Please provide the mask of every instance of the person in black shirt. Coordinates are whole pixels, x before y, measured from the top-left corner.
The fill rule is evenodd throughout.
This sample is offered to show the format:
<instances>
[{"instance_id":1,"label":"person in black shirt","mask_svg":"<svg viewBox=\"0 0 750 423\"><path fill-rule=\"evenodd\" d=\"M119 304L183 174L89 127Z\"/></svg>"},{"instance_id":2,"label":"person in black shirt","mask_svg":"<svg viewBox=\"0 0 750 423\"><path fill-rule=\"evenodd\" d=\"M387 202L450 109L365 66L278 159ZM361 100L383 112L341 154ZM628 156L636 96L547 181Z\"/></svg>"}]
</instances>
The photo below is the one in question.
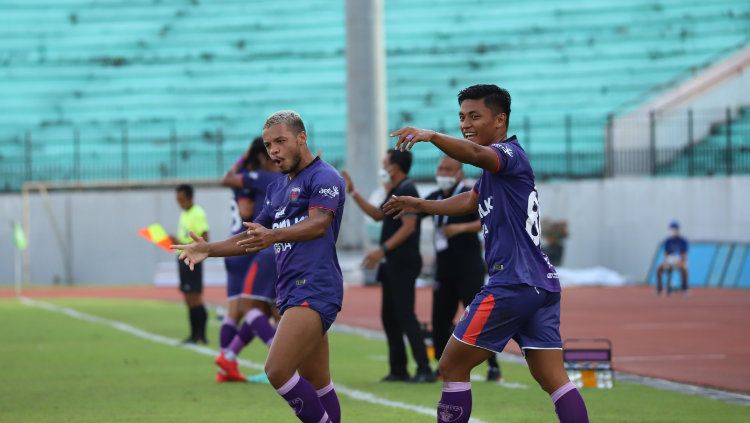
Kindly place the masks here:
<instances>
[{"instance_id":1,"label":"person in black shirt","mask_svg":"<svg viewBox=\"0 0 750 423\"><path fill-rule=\"evenodd\" d=\"M434 243L436 254L436 263L435 282L433 294L432 327L436 358L439 360L453 330L453 323L460 301L464 307L468 306L484 284L486 269L478 236L481 226L478 211L463 216L432 216L435 229L434 236ZM462 163L445 155L439 162L436 174L438 189L427 196L426 200L441 200L472 190L471 186L464 185ZM487 381L501 381L501 372L496 358L493 354L488 360L488 368Z\"/></svg>"},{"instance_id":2,"label":"person in black shirt","mask_svg":"<svg viewBox=\"0 0 750 423\"><path fill-rule=\"evenodd\" d=\"M385 258L385 263L382 268L382 296L381 317L388 341L390 372L382 381L410 381L419 383L435 381L435 377L430 367L420 326L414 312L416 279L421 272L422 260L419 251L420 228L418 215L406 215L397 220L385 215L379 206L371 204L357 192L348 173L342 172L347 184L347 191L363 211L376 221L382 221L380 246L367 254L362 262L365 268L374 269ZM411 153L394 150L389 150L384 158L380 176L388 193L386 201L393 196L419 196L415 186L408 176L412 161ZM405 345L402 338L405 333L408 338L414 358L417 364L417 373L410 380L407 368L407 358Z\"/></svg>"}]
</instances>

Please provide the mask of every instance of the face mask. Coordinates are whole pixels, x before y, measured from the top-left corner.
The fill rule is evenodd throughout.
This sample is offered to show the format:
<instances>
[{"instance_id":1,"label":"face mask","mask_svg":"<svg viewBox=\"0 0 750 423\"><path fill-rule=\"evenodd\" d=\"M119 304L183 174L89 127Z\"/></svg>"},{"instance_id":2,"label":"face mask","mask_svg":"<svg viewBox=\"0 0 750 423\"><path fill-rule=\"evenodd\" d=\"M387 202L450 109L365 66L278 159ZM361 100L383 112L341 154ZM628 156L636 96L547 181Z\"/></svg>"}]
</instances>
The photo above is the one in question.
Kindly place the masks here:
<instances>
[{"instance_id":1,"label":"face mask","mask_svg":"<svg viewBox=\"0 0 750 423\"><path fill-rule=\"evenodd\" d=\"M379 177L381 181L381 183L386 184L384 183L389 183L391 179L390 174L385 169L381 168L380 170L379 168Z\"/></svg>"},{"instance_id":2,"label":"face mask","mask_svg":"<svg viewBox=\"0 0 750 423\"><path fill-rule=\"evenodd\" d=\"M453 187L456 183L456 178L451 176L436 176L436 180L438 187L442 190L447 190Z\"/></svg>"}]
</instances>

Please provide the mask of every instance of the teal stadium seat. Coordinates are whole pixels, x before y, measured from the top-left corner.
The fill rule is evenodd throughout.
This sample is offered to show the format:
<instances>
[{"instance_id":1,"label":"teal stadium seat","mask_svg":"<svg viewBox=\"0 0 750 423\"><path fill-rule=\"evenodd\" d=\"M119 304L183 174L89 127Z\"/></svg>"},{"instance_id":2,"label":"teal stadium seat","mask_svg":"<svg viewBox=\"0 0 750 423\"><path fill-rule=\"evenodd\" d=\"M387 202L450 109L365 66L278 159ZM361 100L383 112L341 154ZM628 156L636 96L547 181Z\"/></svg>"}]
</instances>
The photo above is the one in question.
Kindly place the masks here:
<instances>
[{"instance_id":1,"label":"teal stadium seat","mask_svg":"<svg viewBox=\"0 0 750 423\"><path fill-rule=\"evenodd\" d=\"M250 141L268 114L283 107L299 110L311 128L311 142L339 167L346 166L346 111L345 2L341 0L295 0L284 2L137 0L125 2L91 2L87 0L6 0L0 4L0 91L0 189L17 190L24 180L150 180L171 177L219 177L221 163L229 164ZM628 109L746 44L750 38L750 3L746 0L643 0L558 2L549 0L519 1L477 0L464 8L449 0L384 1L388 128L409 124L440 129L458 136L456 94L461 87L489 81L508 88L514 97L510 131L519 135L540 179L568 176L589 177L603 175L606 115ZM419 179L432 178L438 154L431 148L418 148L413 175ZM571 169L566 152L564 115L573 115L570 136L575 166ZM658 169L661 174L685 174L684 156ZM721 143L721 127L694 149ZM705 164L696 167L696 175L727 172ZM127 160L123 160L122 127L128 126ZM743 159L745 139L736 141L738 162ZM80 143L77 155L74 145L73 130L78 127ZM169 140L174 130L178 139L176 150ZM221 143L209 135L221 129ZM28 133L34 146L29 150L24 143Z\"/></svg>"}]
</instances>

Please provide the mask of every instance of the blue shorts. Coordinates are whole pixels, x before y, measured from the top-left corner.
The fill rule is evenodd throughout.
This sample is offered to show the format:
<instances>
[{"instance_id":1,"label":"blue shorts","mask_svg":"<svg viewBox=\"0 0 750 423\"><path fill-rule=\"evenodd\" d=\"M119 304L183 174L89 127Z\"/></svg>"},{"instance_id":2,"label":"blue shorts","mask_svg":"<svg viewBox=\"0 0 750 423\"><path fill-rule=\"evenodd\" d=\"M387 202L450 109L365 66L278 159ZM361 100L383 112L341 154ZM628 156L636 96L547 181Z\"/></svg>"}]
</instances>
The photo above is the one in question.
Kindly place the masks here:
<instances>
[{"instance_id":1,"label":"blue shorts","mask_svg":"<svg viewBox=\"0 0 750 423\"><path fill-rule=\"evenodd\" d=\"M484 286L464 312L453 334L456 339L464 343L498 353L502 351L510 339L515 340L522 349L562 349L562 344L559 330L560 318L560 294L524 284Z\"/></svg>"},{"instance_id":2,"label":"blue shorts","mask_svg":"<svg viewBox=\"0 0 750 423\"><path fill-rule=\"evenodd\" d=\"M227 273L227 299L231 300L238 299L242 293L245 282L245 278L254 255L243 255L241 256L226 257L224 260Z\"/></svg>"},{"instance_id":3,"label":"blue shorts","mask_svg":"<svg viewBox=\"0 0 750 423\"><path fill-rule=\"evenodd\" d=\"M243 286L241 293L241 298L249 298L274 303L276 296L276 289L277 273L275 255L273 248L268 248L259 252L253 256L250 264L245 276Z\"/></svg>"},{"instance_id":4,"label":"blue shorts","mask_svg":"<svg viewBox=\"0 0 750 423\"><path fill-rule=\"evenodd\" d=\"M302 290L297 290L293 292L292 298L288 298L283 304L277 304L279 310L282 315L289 308L298 306L310 308L317 312L320 316L324 334L328 330L334 322L340 309L338 305L328 302L305 296L305 292Z\"/></svg>"}]
</instances>

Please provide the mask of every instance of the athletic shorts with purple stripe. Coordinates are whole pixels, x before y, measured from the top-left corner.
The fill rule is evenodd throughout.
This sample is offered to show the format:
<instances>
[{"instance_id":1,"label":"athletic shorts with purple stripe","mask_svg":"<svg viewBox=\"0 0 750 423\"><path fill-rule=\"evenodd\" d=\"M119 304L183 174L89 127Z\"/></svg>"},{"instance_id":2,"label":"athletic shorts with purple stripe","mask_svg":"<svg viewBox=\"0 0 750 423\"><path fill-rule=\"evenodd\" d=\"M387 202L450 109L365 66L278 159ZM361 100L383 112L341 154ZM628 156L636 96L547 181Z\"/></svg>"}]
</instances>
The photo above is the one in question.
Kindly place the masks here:
<instances>
[{"instance_id":1,"label":"athletic shorts with purple stripe","mask_svg":"<svg viewBox=\"0 0 750 423\"><path fill-rule=\"evenodd\" d=\"M275 303L277 274L275 255L273 247L262 250L253 256L245 277L241 297L255 299L271 303Z\"/></svg>"},{"instance_id":2,"label":"athletic shorts with purple stripe","mask_svg":"<svg viewBox=\"0 0 750 423\"><path fill-rule=\"evenodd\" d=\"M247 273L253 259L254 255L244 255L240 256L227 257L224 259L227 276L227 300L234 300L240 298L244 287Z\"/></svg>"},{"instance_id":3,"label":"athletic shorts with purple stripe","mask_svg":"<svg viewBox=\"0 0 750 423\"><path fill-rule=\"evenodd\" d=\"M453 334L456 339L464 343L498 353L502 351L510 339L515 340L522 349L562 349L562 344L559 330L560 318L560 293L549 292L543 289L524 284L484 286L464 312Z\"/></svg>"}]
</instances>

